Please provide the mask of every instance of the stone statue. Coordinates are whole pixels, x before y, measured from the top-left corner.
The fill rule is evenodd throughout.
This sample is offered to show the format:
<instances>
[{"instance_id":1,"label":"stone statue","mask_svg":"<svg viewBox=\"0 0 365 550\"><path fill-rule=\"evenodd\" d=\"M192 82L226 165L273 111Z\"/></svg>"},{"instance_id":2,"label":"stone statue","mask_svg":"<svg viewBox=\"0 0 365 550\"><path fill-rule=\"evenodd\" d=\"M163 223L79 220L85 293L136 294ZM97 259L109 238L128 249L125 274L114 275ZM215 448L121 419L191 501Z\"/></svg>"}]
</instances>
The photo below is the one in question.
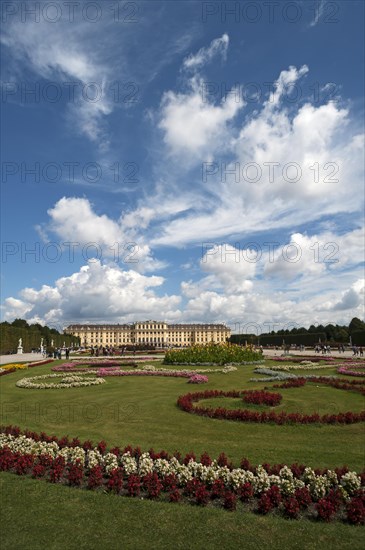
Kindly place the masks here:
<instances>
[{"instance_id":1,"label":"stone statue","mask_svg":"<svg viewBox=\"0 0 365 550\"><path fill-rule=\"evenodd\" d=\"M19 338L17 352L19 354L23 354L22 339L23 338Z\"/></svg>"}]
</instances>

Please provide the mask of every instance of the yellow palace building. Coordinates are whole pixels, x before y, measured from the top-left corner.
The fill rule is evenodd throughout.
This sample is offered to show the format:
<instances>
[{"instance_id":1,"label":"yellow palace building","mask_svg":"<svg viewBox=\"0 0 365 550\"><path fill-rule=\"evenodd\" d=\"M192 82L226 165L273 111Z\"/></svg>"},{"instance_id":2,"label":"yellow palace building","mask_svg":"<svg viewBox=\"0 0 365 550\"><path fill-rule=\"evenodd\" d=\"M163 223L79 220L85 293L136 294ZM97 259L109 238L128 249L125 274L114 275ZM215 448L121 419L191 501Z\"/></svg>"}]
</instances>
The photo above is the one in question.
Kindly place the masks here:
<instances>
[{"instance_id":1,"label":"yellow palace building","mask_svg":"<svg viewBox=\"0 0 365 550\"><path fill-rule=\"evenodd\" d=\"M231 331L225 324L168 324L164 322L148 320L129 324L73 324L64 329L64 333L73 335L79 337L81 346L88 347L110 346L115 347L122 347L126 345L139 345L146 344L158 347L184 347L199 343L210 343L208 342L220 343L224 342L230 337Z\"/></svg>"}]
</instances>

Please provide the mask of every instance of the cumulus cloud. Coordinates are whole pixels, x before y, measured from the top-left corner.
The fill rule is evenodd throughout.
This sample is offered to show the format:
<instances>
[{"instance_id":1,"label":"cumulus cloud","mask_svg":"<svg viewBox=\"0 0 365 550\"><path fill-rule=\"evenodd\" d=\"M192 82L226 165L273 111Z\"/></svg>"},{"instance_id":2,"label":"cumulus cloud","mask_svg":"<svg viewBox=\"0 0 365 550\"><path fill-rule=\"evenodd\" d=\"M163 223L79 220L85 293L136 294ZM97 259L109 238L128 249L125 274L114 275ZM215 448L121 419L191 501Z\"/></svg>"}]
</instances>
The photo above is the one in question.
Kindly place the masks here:
<instances>
[{"instance_id":1,"label":"cumulus cloud","mask_svg":"<svg viewBox=\"0 0 365 550\"><path fill-rule=\"evenodd\" d=\"M340 235L329 231L308 236L300 233L292 234L288 243L274 248L273 242L271 252L264 255L264 275L268 277L279 277L285 280L292 280L298 277L305 277L314 278L322 276L325 272L343 269L350 266L355 266L361 263L363 258L363 245L365 237L364 227Z\"/></svg>"},{"instance_id":2,"label":"cumulus cloud","mask_svg":"<svg viewBox=\"0 0 365 550\"><path fill-rule=\"evenodd\" d=\"M48 212L50 219L47 225L48 231L54 233L65 243L77 243L77 245L94 247L96 256L100 255L117 260L128 256L133 268L138 271L148 271L160 269L167 264L154 258L149 246L139 232L138 227L131 222L136 221L137 215L133 220L130 215L125 222L122 216L117 220L113 220L104 214L100 215L95 213L89 200L85 198L63 197ZM149 218L151 213L147 209L140 211L138 218Z\"/></svg>"},{"instance_id":3,"label":"cumulus cloud","mask_svg":"<svg viewBox=\"0 0 365 550\"><path fill-rule=\"evenodd\" d=\"M255 262L256 255L254 251L248 250L242 250L226 243L215 245L211 247L205 244L203 248L205 251L199 265L203 271L211 274L208 279L211 288L220 287L231 293L248 291L252 288L253 284L251 280L254 278L256 265Z\"/></svg>"},{"instance_id":4,"label":"cumulus cloud","mask_svg":"<svg viewBox=\"0 0 365 550\"><path fill-rule=\"evenodd\" d=\"M350 309L357 308L361 303L364 307L364 289L365 281L364 279L360 279L353 284L352 287L343 293L341 298L338 302L333 305L332 310L335 311L349 310Z\"/></svg>"},{"instance_id":5,"label":"cumulus cloud","mask_svg":"<svg viewBox=\"0 0 365 550\"><path fill-rule=\"evenodd\" d=\"M243 99L238 101L234 95L223 101L217 106L203 98L201 85L193 79L190 90L186 93L177 93L170 91L164 94L161 105L161 118L158 127L164 131L164 141L171 153L175 155L189 155L189 158L199 158L205 154L212 154L219 147L224 147L230 135L228 129L229 124L244 105Z\"/></svg>"},{"instance_id":6,"label":"cumulus cloud","mask_svg":"<svg viewBox=\"0 0 365 550\"><path fill-rule=\"evenodd\" d=\"M45 323L64 323L81 321L90 322L130 322L139 317L146 318L154 317L160 319L168 317L176 318L179 314L180 297L176 295L170 295L158 296L154 289L160 287L164 282L163 277L151 276L145 276L133 270L125 271L115 265L104 265L97 260L88 263L70 276L59 278L53 287L44 285L39 291L33 288L26 288L21 291L19 299L7 298L4 303L3 314L5 319L12 319L18 316L24 317L30 320L40 319Z\"/></svg>"},{"instance_id":7,"label":"cumulus cloud","mask_svg":"<svg viewBox=\"0 0 365 550\"><path fill-rule=\"evenodd\" d=\"M245 235L257 230L264 231L295 226L343 212L360 213L363 188L364 136L356 131L348 109L332 101L316 106L308 102L287 106L283 98L285 88L298 82L308 73L308 66L294 67L281 71L274 85L274 90L268 99L241 122L234 117L246 107L232 96L218 105L204 101L192 87L191 93L179 94L172 91L166 93L162 104L160 126L165 132L164 139L169 151L174 151L180 171L185 170L186 175L207 198L202 208L178 217L171 216L154 238L154 244L181 245L202 240L201 236L226 239L228 235ZM189 193L189 189L183 186L180 193ZM191 165L196 167L192 175ZM189 160L184 163L187 152Z\"/></svg>"}]
</instances>

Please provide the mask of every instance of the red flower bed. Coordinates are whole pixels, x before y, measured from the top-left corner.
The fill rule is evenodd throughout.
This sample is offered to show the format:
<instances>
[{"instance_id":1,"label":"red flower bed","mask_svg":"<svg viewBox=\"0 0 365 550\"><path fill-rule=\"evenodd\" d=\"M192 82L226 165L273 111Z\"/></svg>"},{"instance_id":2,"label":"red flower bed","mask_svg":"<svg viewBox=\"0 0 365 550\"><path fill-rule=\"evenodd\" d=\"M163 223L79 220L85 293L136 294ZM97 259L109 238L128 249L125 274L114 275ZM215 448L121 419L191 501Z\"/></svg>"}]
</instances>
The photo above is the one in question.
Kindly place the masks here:
<instances>
[{"instance_id":1,"label":"red flower bed","mask_svg":"<svg viewBox=\"0 0 365 550\"><path fill-rule=\"evenodd\" d=\"M254 390L245 392L243 397L243 401L250 404L264 405L273 406L279 405L282 399L282 395L278 393L274 393L263 390Z\"/></svg>"},{"instance_id":2,"label":"red flower bed","mask_svg":"<svg viewBox=\"0 0 365 550\"><path fill-rule=\"evenodd\" d=\"M363 488L352 492L350 501L345 501L342 493L339 489L342 474L349 472L347 466L336 470L338 487L327 489L324 498L311 498L308 487L298 488L290 495L283 493L279 483L273 484L266 490L255 490L253 484L247 482L237 487L221 478L215 480L203 481L195 477L188 481L180 481L176 475L153 471L145 475L128 473L120 466L110 470L104 465L88 466L87 459L72 462L72 458L66 459L62 456L53 458L47 454L30 454L12 451L5 445L0 451L0 470L47 480L53 483L60 483L84 489L108 491L116 494L175 502L183 501L202 506L207 506L213 502L231 512L244 503L251 502L247 509L253 509L262 514L266 514L275 509L286 517L293 518L304 515L310 518L316 517L321 520L328 521L335 517L340 518L346 517L349 524L362 525L365 519L365 493ZM15 437L22 435L30 437L35 441L56 442L60 448L68 446L70 442L68 437L59 438L42 433L38 434L26 430L22 432L18 427L8 426L1 431ZM88 441L83 443L74 437L71 442L85 449L97 447L103 457L108 451L104 440L95 445ZM137 459L143 454L140 448L125 447L123 450L116 448L109 450L117 456L129 452L131 456ZM295 478L301 479L305 469L304 465L293 464L289 468ZM263 464L268 475L278 475L284 464L271 465ZM242 459L241 467L261 476L258 467L251 465L247 459ZM154 452L152 448L149 452L150 457L172 459L166 451ZM200 463L209 466L214 460L206 453L202 453ZM222 452L220 458L222 465L227 465L228 470L233 470L233 466ZM194 453L189 453L182 461L180 453L174 453L180 457L180 463L188 464L190 459L195 459ZM315 470L316 475L325 475L328 470Z\"/></svg>"},{"instance_id":3,"label":"red flower bed","mask_svg":"<svg viewBox=\"0 0 365 550\"><path fill-rule=\"evenodd\" d=\"M287 413L284 411L277 413L274 411L265 412L253 411L245 409L228 409L221 407L215 409L201 406L194 406L194 403L201 400L219 397L240 397L252 392L234 390L225 392L217 390L208 390L206 391L186 394L178 398L177 404L183 411L212 418L249 422L265 423L270 422L280 425L297 423L304 424L320 423L327 424L350 424L365 421L365 410L358 413L349 411L336 414L328 415L293 413ZM346 381L339 379L329 379L322 377L318 377L313 380L317 383L322 383L340 389L355 391L360 393L365 394L365 390L362 382L356 381ZM284 388L302 386L306 383L306 380L300 379L299 385L297 380L273 386L276 388Z\"/></svg>"},{"instance_id":4,"label":"red flower bed","mask_svg":"<svg viewBox=\"0 0 365 550\"><path fill-rule=\"evenodd\" d=\"M33 362L28 364L28 368L31 368L37 366L48 364L53 362L53 359L48 359L43 361Z\"/></svg>"},{"instance_id":5,"label":"red flower bed","mask_svg":"<svg viewBox=\"0 0 365 550\"><path fill-rule=\"evenodd\" d=\"M14 368L9 368L11 369L7 369L2 372L0 372L0 376L3 376L14 372L18 369Z\"/></svg>"}]
</instances>

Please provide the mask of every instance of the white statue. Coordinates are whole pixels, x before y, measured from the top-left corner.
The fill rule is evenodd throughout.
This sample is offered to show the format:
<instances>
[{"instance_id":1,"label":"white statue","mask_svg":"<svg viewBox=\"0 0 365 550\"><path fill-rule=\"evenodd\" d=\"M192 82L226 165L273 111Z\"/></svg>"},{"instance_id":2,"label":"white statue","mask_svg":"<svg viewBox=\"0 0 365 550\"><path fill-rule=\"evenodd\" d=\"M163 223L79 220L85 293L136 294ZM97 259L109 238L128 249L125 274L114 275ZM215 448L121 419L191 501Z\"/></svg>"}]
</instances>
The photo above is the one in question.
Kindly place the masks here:
<instances>
[{"instance_id":1,"label":"white statue","mask_svg":"<svg viewBox=\"0 0 365 550\"><path fill-rule=\"evenodd\" d=\"M18 345L17 353L19 354L23 354L22 339L23 338L19 338Z\"/></svg>"},{"instance_id":2,"label":"white statue","mask_svg":"<svg viewBox=\"0 0 365 550\"><path fill-rule=\"evenodd\" d=\"M54 347L54 341L52 338L51 343L51 347Z\"/></svg>"}]
</instances>

